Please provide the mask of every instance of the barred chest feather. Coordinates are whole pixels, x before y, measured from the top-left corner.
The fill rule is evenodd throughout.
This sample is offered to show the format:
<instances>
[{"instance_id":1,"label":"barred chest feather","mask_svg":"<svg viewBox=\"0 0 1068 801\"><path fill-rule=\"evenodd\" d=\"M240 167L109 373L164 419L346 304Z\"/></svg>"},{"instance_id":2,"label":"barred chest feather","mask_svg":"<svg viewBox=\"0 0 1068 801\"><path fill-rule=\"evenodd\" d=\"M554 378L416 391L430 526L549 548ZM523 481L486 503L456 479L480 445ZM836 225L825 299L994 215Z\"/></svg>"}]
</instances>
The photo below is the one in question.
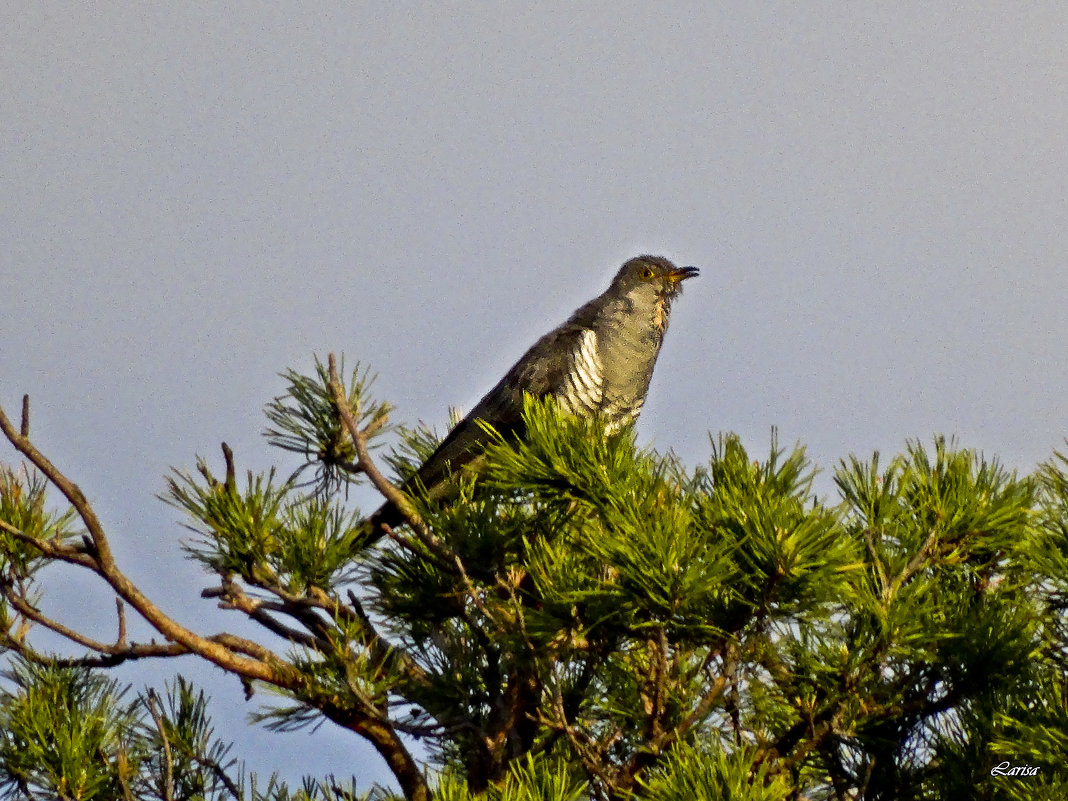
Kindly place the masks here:
<instances>
[{"instance_id":1,"label":"barred chest feather","mask_svg":"<svg viewBox=\"0 0 1068 801\"><path fill-rule=\"evenodd\" d=\"M600 335L594 330L585 331L571 355L569 370L562 387L556 394L556 400L564 410L579 416L604 415L609 433L617 430L636 418L641 410L659 347L662 331L658 319L655 332L648 332L655 341L651 354L649 341L626 335L633 332L613 331L609 341L600 341L605 334Z\"/></svg>"}]
</instances>

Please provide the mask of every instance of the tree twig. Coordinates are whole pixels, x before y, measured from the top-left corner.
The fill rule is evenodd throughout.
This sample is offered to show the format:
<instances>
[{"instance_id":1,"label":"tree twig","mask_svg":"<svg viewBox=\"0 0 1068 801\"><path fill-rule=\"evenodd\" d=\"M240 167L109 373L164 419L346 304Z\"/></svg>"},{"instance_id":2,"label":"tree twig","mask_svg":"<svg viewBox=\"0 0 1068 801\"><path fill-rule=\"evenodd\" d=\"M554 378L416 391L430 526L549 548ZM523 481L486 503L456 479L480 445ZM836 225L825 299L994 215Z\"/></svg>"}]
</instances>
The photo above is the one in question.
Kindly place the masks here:
<instances>
[{"instance_id":1,"label":"tree twig","mask_svg":"<svg viewBox=\"0 0 1068 801\"><path fill-rule=\"evenodd\" d=\"M279 637L306 647L321 651L326 644L326 640L283 624L267 612L273 611L291 614L286 605L253 598L248 595L233 582L228 582L220 587L204 589L201 593L202 598L220 598L219 607L223 609L230 609L242 612L251 619Z\"/></svg>"},{"instance_id":2,"label":"tree twig","mask_svg":"<svg viewBox=\"0 0 1068 801\"><path fill-rule=\"evenodd\" d=\"M356 421L360 412L359 408L351 409L337 371L336 356L331 353L328 357L328 365L330 386L338 413L353 442L357 457L356 468L366 474L375 488L401 512L407 522L416 530L426 528L425 524L403 492L387 480L370 457L367 445L368 433L360 430Z\"/></svg>"},{"instance_id":3,"label":"tree twig","mask_svg":"<svg viewBox=\"0 0 1068 801\"><path fill-rule=\"evenodd\" d=\"M150 687L147 692L147 705L161 739L164 756L163 797L165 801L173 801L174 797L173 790L173 757L162 717L158 709L156 692Z\"/></svg>"},{"instance_id":4,"label":"tree twig","mask_svg":"<svg viewBox=\"0 0 1068 801\"><path fill-rule=\"evenodd\" d=\"M98 563L91 555L84 553L81 549L70 546L62 542L41 539L25 533L16 527L3 520L0 520L0 529L21 541L34 547L45 556L80 566L97 572L99 567Z\"/></svg>"},{"instance_id":5,"label":"tree twig","mask_svg":"<svg viewBox=\"0 0 1068 801\"><path fill-rule=\"evenodd\" d=\"M127 631L126 623L125 608L121 598L115 598L118 624L118 632L116 642L116 647L119 648L125 647L126 643Z\"/></svg>"}]
</instances>

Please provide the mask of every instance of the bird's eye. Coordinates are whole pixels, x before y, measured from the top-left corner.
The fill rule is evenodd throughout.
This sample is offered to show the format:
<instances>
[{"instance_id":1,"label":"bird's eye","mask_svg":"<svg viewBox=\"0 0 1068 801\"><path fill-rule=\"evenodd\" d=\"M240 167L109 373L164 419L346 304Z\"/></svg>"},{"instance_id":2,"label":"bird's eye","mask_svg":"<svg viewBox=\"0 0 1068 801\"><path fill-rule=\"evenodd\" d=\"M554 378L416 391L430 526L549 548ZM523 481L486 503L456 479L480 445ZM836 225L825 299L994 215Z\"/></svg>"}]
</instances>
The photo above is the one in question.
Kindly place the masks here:
<instances>
[{"instance_id":1,"label":"bird's eye","mask_svg":"<svg viewBox=\"0 0 1068 801\"><path fill-rule=\"evenodd\" d=\"M651 280L654 276L654 270L650 267L646 267L641 270L640 277L644 280Z\"/></svg>"}]
</instances>

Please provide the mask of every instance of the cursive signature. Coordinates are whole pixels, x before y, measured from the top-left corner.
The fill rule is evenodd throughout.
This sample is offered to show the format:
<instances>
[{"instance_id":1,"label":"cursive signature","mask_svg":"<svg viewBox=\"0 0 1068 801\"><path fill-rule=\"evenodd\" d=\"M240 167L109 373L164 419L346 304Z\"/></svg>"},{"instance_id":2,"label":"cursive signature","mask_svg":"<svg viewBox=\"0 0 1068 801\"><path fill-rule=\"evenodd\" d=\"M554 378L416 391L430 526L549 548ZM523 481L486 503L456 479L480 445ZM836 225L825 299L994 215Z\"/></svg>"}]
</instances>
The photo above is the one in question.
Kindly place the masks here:
<instances>
[{"instance_id":1,"label":"cursive signature","mask_svg":"<svg viewBox=\"0 0 1068 801\"><path fill-rule=\"evenodd\" d=\"M993 776L1034 776L1038 774L1041 769L1037 766L1031 766L1027 765L1017 766L1010 766L1010 761L1005 761L991 769L990 774Z\"/></svg>"}]
</instances>

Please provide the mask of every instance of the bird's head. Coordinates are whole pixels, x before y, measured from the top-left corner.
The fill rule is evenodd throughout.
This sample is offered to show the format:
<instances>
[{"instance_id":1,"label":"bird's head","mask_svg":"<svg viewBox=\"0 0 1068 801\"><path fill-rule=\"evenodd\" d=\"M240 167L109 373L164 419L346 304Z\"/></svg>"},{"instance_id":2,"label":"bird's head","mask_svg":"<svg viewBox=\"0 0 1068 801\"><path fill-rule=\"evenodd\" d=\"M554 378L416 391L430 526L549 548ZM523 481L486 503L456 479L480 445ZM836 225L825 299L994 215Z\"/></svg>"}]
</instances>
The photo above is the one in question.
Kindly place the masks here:
<instances>
[{"instance_id":1,"label":"bird's head","mask_svg":"<svg viewBox=\"0 0 1068 801\"><path fill-rule=\"evenodd\" d=\"M635 299L644 298L654 301L669 301L681 291L683 281L699 274L698 268L691 266L678 268L666 258L648 255L643 255L631 259L624 263L613 281L613 290Z\"/></svg>"}]
</instances>

